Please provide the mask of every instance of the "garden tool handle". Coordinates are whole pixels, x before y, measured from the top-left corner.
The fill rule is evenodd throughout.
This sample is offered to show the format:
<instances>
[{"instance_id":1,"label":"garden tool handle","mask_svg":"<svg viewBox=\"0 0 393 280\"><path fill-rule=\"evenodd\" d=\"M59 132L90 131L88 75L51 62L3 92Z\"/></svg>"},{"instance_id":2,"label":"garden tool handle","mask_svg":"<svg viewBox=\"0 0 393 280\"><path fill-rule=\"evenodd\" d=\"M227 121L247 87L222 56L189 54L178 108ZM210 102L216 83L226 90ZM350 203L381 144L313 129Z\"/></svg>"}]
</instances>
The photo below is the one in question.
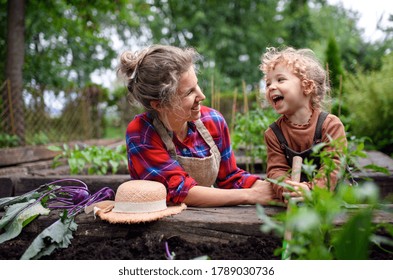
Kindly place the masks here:
<instances>
[{"instance_id":1,"label":"garden tool handle","mask_svg":"<svg viewBox=\"0 0 393 280\"><path fill-rule=\"evenodd\" d=\"M295 182L300 182L301 174L302 157L298 156L294 156L292 161L291 180ZM289 250L289 243L292 238L292 232L287 228L286 227L284 234L283 248L282 257L283 260L288 260L291 258ZM303 197L294 197L289 199L289 202L287 208L287 215L290 210L291 204L294 203L303 201Z\"/></svg>"},{"instance_id":2,"label":"garden tool handle","mask_svg":"<svg viewBox=\"0 0 393 280\"><path fill-rule=\"evenodd\" d=\"M291 180L295 182L300 182L301 175L301 171L302 161L303 160L302 157L298 156L294 156L293 159L292 163Z\"/></svg>"}]
</instances>

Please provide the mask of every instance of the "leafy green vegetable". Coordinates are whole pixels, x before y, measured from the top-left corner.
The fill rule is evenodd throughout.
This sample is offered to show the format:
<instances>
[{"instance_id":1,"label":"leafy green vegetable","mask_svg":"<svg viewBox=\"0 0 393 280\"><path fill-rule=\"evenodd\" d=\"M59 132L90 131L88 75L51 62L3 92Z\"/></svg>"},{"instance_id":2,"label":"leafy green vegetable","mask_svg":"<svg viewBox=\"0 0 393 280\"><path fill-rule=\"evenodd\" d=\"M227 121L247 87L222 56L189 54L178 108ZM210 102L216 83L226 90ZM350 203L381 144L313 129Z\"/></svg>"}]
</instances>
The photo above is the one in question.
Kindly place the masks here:
<instances>
[{"instance_id":1,"label":"leafy green vegetable","mask_svg":"<svg viewBox=\"0 0 393 280\"><path fill-rule=\"evenodd\" d=\"M60 165L60 159L67 159L71 174L80 174L84 172L86 168L89 175L104 175L109 173L116 174L121 164L127 167L127 159L125 149L126 149L125 145L117 146L115 150L104 146L91 146L81 147L77 145L72 149L68 145L64 144L63 147L53 146L48 147L49 150L60 152L53 160L53 167Z\"/></svg>"},{"instance_id":2,"label":"leafy green vegetable","mask_svg":"<svg viewBox=\"0 0 393 280\"><path fill-rule=\"evenodd\" d=\"M48 188L49 186L48 184L44 184L33 190L22 195L13 197L5 197L0 199L0 210L9 205L21 202L25 202L33 198L37 198L39 197L39 193L40 191Z\"/></svg>"},{"instance_id":3,"label":"leafy green vegetable","mask_svg":"<svg viewBox=\"0 0 393 280\"><path fill-rule=\"evenodd\" d=\"M31 207L25 208L33 202L31 201L28 202L15 204L8 207L3 218L0 221L0 229L4 227L5 232L0 235L0 243L10 240L16 237L21 233L23 228L37 217L40 215L49 215L50 210L45 208L40 204L35 204ZM26 211L20 211L24 209Z\"/></svg>"},{"instance_id":4,"label":"leafy green vegetable","mask_svg":"<svg viewBox=\"0 0 393 280\"><path fill-rule=\"evenodd\" d=\"M71 242L73 232L77 230L77 225L74 221L74 217L82 211L88 206L99 201L114 198L114 192L110 187L105 187L91 195L86 184L78 179L61 179L42 186L23 195L11 198L6 198L1 200L0 209L5 208L6 212L0 221L0 229L5 229L5 231L0 237L0 243L14 238L20 234L23 228L41 214L46 215L53 209L64 209L61 219L56 222L42 232L33 242L22 257L22 259L37 259L45 255L49 255L57 248L67 248ZM72 185L59 186L58 184L70 183L71 181Z\"/></svg>"},{"instance_id":5,"label":"leafy green vegetable","mask_svg":"<svg viewBox=\"0 0 393 280\"><path fill-rule=\"evenodd\" d=\"M36 237L32 243L27 249L20 259L24 260L33 259L38 259L46 255L50 255L55 249L60 248L66 248L70 245L73 238L73 234L77 229L77 225L74 220L74 216L70 218L65 215L63 217L44 230L43 232Z\"/></svg>"}]
</instances>

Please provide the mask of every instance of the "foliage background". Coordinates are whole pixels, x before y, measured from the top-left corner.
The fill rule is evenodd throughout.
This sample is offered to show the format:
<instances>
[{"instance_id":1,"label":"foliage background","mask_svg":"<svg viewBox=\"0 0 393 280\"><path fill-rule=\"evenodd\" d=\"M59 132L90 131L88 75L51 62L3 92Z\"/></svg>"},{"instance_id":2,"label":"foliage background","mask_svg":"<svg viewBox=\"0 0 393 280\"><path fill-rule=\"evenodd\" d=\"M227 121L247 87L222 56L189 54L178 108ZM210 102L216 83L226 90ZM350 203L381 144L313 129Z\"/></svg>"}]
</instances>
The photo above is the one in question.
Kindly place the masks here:
<instances>
[{"instance_id":1,"label":"foliage background","mask_svg":"<svg viewBox=\"0 0 393 280\"><path fill-rule=\"evenodd\" d=\"M198 68L200 84L208 98L205 103L218 109L223 113L232 128L233 115L246 113L246 108L253 110L265 110L261 88L261 74L258 68L261 56L266 47L288 45L300 48L311 48L329 69L333 101L330 110L341 118L347 127L349 133L361 137L366 136L370 138L370 147L392 154L391 120L393 116L389 91L391 87L392 65L391 53L393 40L392 25L383 28L385 36L377 41L369 42L362 37L363 33L357 26L358 14L339 5L331 5L325 0L307 0L179 1L138 0L100 1L25 1L24 24L24 55L23 66L22 109L15 100L17 94L7 86L7 82L16 83L7 75L8 43L7 35L10 31L8 6L10 1L0 0L0 67L5 70L0 72L0 126L1 130L0 139L3 146L33 144L105 137L123 137L126 124L142 109L127 105L125 86L120 80L110 85L95 84L92 78L115 72L117 58L121 51L127 49L137 50L152 43L171 44L179 46L193 46L204 56ZM250 104L244 104L244 94L261 94L261 98L247 99ZM235 97L238 101L234 106L233 101Z\"/></svg>"}]
</instances>

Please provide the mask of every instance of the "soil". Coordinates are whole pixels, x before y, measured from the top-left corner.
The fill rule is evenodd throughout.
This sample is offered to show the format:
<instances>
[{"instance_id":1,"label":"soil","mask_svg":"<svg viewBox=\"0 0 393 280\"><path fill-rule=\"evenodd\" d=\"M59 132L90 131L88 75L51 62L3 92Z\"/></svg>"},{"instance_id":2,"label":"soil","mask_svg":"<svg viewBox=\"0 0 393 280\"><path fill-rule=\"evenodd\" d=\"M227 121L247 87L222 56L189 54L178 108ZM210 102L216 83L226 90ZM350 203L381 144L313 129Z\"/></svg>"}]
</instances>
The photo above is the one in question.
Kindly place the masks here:
<instances>
[{"instance_id":1,"label":"soil","mask_svg":"<svg viewBox=\"0 0 393 280\"><path fill-rule=\"evenodd\" d=\"M73 239L70 246L64 249L56 249L50 256L46 256L41 259L50 260L163 260L167 259L165 247L165 241L168 245L169 251L175 254L173 259L180 260L187 260L199 258L206 259L223 260L280 259L274 256L274 252L279 240L273 238L271 242L267 243L263 242L254 237L250 237L244 242L230 242L226 244L216 243L202 244L194 244L190 243L178 236L174 236L164 240L159 235L146 235L136 237L130 236L126 238L117 238L104 240L100 239L94 240L77 238ZM0 245L0 259L18 260L34 238L27 235L22 232L18 238L13 240L8 241Z\"/></svg>"},{"instance_id":2,"label":"soil","mask_svg":"<svg viewBox=\"0 0 393 280\"><path fill-rule=\"evenodd\" d=\"M85 242L73 244L71 250L63 250L63 252L56 252L50 259L64 258L77 259L101 259L124 260L128 259L149 260L162 260L167 258L164 241L155 240L145 237L139 237L132 241L125 239L116 239L104 241L99 244L85 243ZM241 243L231 242L227 244L201 244L197 245L191 244L179 237L174 237L167 240L170 252L174 253L174 259L183 260L195 259L199 257L220 260L251 259L271 259L273 248L260 243L256 238L249 238L247 242Z\"/></svg>"},{"instance_id":3,"label":"soil","mask_svg":"<svg viewBox=\"0 0 393 280\"><path fill-rule=\"evenodd\" d=\"M70 246L64 249L57 249L49 256L41 258L47 260L163 260L167 259L165 247L165 242L167 242L170 252L174 253L174 259L179 260L203 259L224 260L271 260L280 259L280 257L274 255L274 250L281 245L281 241L273 237L268 241L259 239L255 237L249 237L245 242L230 242L225 244L219 243L206 243L194 244L186 241L179 236L175 236L165 239L157 235L147 235L143 236L129 236L125 238L103 239L102 238L94 240L85 238L83 239L77 237L73 239ZM8 241L0 245L0 260L18 260L35 237L23 232L16 239ZM369 260L393 260L393 254L385 252L375 246L370 249Z\"/></svg>"}]
</instances>

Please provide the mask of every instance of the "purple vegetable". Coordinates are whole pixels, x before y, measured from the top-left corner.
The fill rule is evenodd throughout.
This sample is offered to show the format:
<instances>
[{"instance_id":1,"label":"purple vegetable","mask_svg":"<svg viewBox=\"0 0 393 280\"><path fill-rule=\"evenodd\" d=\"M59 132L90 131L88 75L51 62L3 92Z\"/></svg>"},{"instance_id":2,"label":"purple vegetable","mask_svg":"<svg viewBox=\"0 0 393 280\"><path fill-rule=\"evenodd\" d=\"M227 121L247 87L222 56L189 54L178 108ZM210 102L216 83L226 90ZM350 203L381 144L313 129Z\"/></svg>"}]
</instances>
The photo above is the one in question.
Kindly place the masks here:
<instances>
[{"instance_id":1,"label":"purple vegetable","mask_svg":"<svg viewBox=\"0 0 393 280\"><path fill-rule=\"evenodd\" d=\"M175 253L171 252L170 253L168 242L165 242L165 254L167 259L169 260L173 260L175 256Z\"/></svg>"},{"instance_id":2,"label":"purple vegetable","mask_svg":"<svg viewBox=\"0 0 393 280\"><path fill-rule=\"evenodd\" d=\"M68 186L64 186L57 189L52 193L52 197L49 199L48 203L49 207L53 207L54 206L56 207L65 206L65 208L68 208L78 204L84 201L90 197L90 193L87 189L80 187Z\"/></svg>"},{"instance_id":3,"label":"purple vegetable","mask_svg":"<svg viewBox=\"0 0 393 280\"><path fill-rule=\"evenodd\" d=\"M87 185L83 181L76 179L60 179L44 185L47 187L45 191L39 192L40 196L37 200L25 207L21 211L37 203L43 202L49 209L62 209L67 210L67 216L70 217L75 215L83 211L85 207L97 202L104 200L113 200L115 195L114 191L108 187L104 187L92 195L88 189ZM58 185L64 183L68 183L67 185L61 186ZM70 182L77 183L73 185L69 184Z\"/></svg>"},{"instance_id":4,"label":"purple vegetable","mask_svg":"<svg viewBox=\"0 0 393 280\"><path fill-rule=\"evenodd\" d=\"M78 204L85 200L89 197L90 197L90 194L88 190L81 190L72 194L72 200L74 204Z\"/></svg>"},{"instance_id":5,"label":"purple vegetable","mask_svg":"<svg viewBox=\"0 0 393 280\"><path fill-rule=\"evenodd\" d=\"M94 203L105 200L113 200L115 195L114 191L110 188L109 187L105 187L100 190L83 201L78 204L74 205L69 211L69 216L78 214L80 212L84 210L84 208Z\"/></svg>"},{"instance_id":6,"label":"purple vegetable","mask_svg":"<svg viewBox=\"0 0 393 280\"><path fill-rule=\"evenodd\" d=\"M45 196L50 195L47 204L49 209L70 209L84 201L90 197L90 193L85 183L79 180L75 179L66 179L62 180L58 180L51 183L50 185L54 186L53 191L46 193ZM79 185L75 185L57 186L58 183L68 182L69 181L79 183Z\"/></svg>"},{"instance_id":7,"label":"purple vegetable","mask_svg":"<svg viewBox=\"0 0 393 280\"><path fill-rule=\"evenodd\" d=\"M76 230L76 224L74 221L74 216L85 210L85 207L97 202L108 199L114 199L115 193L111 188L105 187L93 194L90 193L86 184L78 179L64 179L54 181L50 183L42 185L36 189L7 201L1 204L0 207L4 207L10 205L26 201L30 201L31 198L39 197L12 214L7 223L2 225L2 228L7 227L17 216L30 207L38 203L50 209L63 209L60 220L56 222L51 226L43 231L33 242L33 244L26 250L32 255L28 258L37 258L41 253L41 256L49 254L56 248L65 248L64 245L68 246L72 237L72 232ZM43 250L42 245L47 248Z\"/></svg>"},{"instance_id":8,"label":"purple vegetable","mask_svg":"<svg viewBox=\"0 0 393 280\"><path fill-rule=\"evenodd\" d=\"M104 187L93 195L92 196L92 197L95 203L96 202L104 200L113 200L115 196L115 192L110 188L108 187ZM91 204L90 202L89 205Z\"/></svg>"}]
</instances>

